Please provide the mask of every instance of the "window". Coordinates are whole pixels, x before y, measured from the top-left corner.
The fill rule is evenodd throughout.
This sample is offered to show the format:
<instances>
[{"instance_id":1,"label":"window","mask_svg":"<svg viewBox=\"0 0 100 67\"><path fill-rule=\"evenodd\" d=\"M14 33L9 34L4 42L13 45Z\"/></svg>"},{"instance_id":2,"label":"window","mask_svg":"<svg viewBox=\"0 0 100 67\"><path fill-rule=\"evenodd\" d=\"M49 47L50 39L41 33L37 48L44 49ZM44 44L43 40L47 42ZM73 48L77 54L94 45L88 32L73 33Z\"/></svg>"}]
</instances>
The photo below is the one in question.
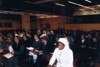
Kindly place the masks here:
<instances>
[{"instance_id":1,"label":"window","mask_svg":"<svg viewBox=\"0 0 100 67\"><path fill-rule=\"evenodd\" d=\"M6 22L5 24L4 22L4 27L12 27L12 23L10 22Z\"/></svg>"},{"instance_id":2,"label":"window","mask_svg":"<svg viewBox=\"0 0 100 67\"><path fill-rule=\"evenodd\" d=\"M12 27L12 23L10 22L0 22L0 27L8 27L6 28L11 27Z\"/></svg>"}]
</instances>

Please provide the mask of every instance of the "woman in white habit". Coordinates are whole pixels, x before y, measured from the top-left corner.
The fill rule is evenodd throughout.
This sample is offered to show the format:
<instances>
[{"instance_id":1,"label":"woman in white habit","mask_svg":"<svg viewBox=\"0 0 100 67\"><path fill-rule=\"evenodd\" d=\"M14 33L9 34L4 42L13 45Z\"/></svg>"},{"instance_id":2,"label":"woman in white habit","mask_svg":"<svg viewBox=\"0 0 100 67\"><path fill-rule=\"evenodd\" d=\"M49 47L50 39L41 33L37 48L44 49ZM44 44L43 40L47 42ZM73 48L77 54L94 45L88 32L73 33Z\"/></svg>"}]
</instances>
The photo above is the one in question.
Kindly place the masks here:
<instances>
[{"instance_id":1,"label":"woman in white habit","mask_svg":"<svg viewBox=\"0 0 100 67\"><path fill-rule=\"evenodd\" d=\"M51 58L47 67L52 67L54 65L55 61L56 59L57 61L57 65L56 63L55 67L73 67L73 53L71 49L69 47L69 43L67 39L65 38L60 38L58 42L58 46L54 51L53 56Z\"/></svg>"}]
</instances>

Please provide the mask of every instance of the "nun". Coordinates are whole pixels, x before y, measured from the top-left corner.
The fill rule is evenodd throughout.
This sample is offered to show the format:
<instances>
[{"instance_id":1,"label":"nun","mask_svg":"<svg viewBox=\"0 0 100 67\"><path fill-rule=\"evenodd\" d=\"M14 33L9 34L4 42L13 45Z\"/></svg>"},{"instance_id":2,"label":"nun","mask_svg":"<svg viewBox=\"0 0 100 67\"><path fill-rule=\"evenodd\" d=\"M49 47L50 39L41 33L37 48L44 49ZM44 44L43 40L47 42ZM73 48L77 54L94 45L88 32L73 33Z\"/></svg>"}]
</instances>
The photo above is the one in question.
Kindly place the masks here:
<instances>
[{"instance_id":1,"label":"nun","mask_svg":"<svg viewBox=\"0 0 100 67\"><path fill-rule=\"evenodd\" d=\"M58 46L54 51L53 56L51 58L47 67L52 67L54 64L56 60L56 64L55 67L73 67L73 53L71 49L69 47L69 43L67 39L65 38L60 38L58 41Z\"/></svg>"}]
</instances>

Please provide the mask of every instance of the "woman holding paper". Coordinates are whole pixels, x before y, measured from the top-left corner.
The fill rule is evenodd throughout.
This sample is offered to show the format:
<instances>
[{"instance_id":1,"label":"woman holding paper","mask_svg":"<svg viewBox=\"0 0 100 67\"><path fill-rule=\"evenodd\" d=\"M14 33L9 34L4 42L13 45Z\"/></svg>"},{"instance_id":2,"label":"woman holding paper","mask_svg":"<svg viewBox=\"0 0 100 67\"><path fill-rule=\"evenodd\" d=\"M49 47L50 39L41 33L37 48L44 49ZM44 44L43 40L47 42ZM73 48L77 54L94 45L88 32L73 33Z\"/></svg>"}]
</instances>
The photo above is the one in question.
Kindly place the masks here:
<instances>
[{"instance_id":1,"label":"woman holding paper","mask_svg":"<svg viewBox=\"0 0 100 67\"><path fill-rule=\"evenodd\" d=\"M12 43L12 41L10 37L7 37L6 44L6 49L7 47L6 52L6 54L4 54L5 59L5 63L4 67L12 67L13 62L12 64L12 59L13 55L9 52L13 52Z\"/></svg>"},{"instance_id":2,"label":"woman holding paper","mask_svg":"<svg viewBox=\"0 0 100 67\"><path fill-rule=\"evenodd\" d=\"M14 44L12 46L12 42L10 38L8 37L6 41L6 49L7 47L6 51L7 50L6 54L4 54L5 59L5 63L4 67L18 67L18 59L19 57L22 53L22 51L20 51L21 49L24 50L20 47L22 47L22 45L19 41L17 37L14 38Z\"/></svg>"},{"instance_id":3,"label":"woman holding paper","mask_svg":"<svg viewBox=\"0 0 100 67\"><path fill-rule=\"evenodd\" d=\"M14 44L12 45L13 51L10 53L14 55L12 59L11 59L13 64L12 67L18 67L19 60L21 63L21 58L25 48L24 47L22 43L23 42L20 42L18 37L16 37L18 36L14 37Z\"/></svg>"}]
</instances>

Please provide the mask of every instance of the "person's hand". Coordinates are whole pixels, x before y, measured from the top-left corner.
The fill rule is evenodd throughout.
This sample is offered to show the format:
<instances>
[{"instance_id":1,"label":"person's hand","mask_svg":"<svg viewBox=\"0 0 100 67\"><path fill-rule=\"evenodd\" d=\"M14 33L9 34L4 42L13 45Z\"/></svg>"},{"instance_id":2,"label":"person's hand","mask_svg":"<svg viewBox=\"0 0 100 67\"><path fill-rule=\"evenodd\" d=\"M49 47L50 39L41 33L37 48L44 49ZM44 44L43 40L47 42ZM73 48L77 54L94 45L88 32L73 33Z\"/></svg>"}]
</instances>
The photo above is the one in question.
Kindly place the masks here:
<instances>
[{"instance_id":1,"label":"person's hand","mask_svg":"<svg viewBox=\"0 0 100 67\"><path fill-rule=\"evenodd\" d=\"M85 48L87 46L82 45L81 48Z\"/></svg>"},{"instance_id":2,"label":"person's hand","mask_svg":"<svg viewBox=\"0 0 100 67\"><path fill-rule=\"evenodd\" d=\"M47 67L51 67L51 65L47 65Z\"/></svg>"},{"instance_id":3,"label":"person's hand","mask_svg":"<svg viewBox=\"0 0 100 67\"><path fill-rule=\"evenodd\" d=\"M39 50L35 50L35 52L39 52Z\"/></svg>"},{"instance_id":4,"label":"person's hand","mask_svg":"<svg viewBox=\"0 0 100 67\"><path fill-rule=\"evenodd\" d=\"M14 54L14 51L11 51L13 52L11 52L9 53Z\"/></svg>"},{"instance_id":5,"label":"person's hand","mask_svg":"<svg viewBox=\"0 0 100 67\"><path fill-rule=\"evenodd\" d=\"M3 49L0 49L0 52L3 52Z\"/></svg>"},{"instance_id":6,"label":"person's hand","mask_svg":"<svg viewBox=\"0 0 100 67\"><path fill-rule=\"evenodd\" d=\"M42 55L43 53L43 51L39 51L39 55Z\"/></svg>"}]
</instances>

